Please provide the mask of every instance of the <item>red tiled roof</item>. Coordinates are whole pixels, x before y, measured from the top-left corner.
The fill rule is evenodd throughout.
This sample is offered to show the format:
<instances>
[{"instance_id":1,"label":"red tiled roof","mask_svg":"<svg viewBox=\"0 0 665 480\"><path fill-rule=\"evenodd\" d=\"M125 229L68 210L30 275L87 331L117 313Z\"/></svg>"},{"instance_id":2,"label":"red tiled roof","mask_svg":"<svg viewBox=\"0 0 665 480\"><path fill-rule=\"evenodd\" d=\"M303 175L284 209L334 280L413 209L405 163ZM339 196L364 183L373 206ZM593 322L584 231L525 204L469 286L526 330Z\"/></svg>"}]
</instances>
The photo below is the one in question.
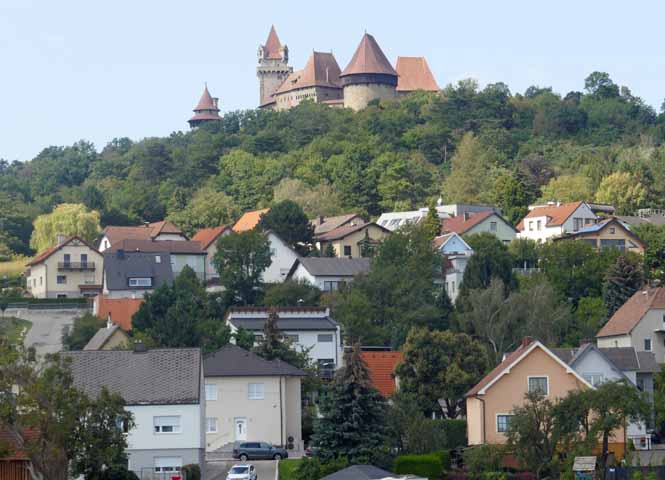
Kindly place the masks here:
<instances>
[{"instance_id":1,"label":"red tiled roof","mask_svg":"<svg viewBox=\"0 0 665 480\"><path fill-rule=\"evenodd\" d=\"M491 216L496 214L492 211L478 212L480 213L471 214L465 219L464 215L458 215L454 217L445 219L442 220L442 232L446 233L453 232L461 235Z\"/></svg>"},{"instance_id":2,"label":"red tiled roof","mask_svg":"<svg viewBox=\"0 0 665 480\"><path fill-rule=\"evenodd\" d=\"M328 241L340 239L345 237L357 231L362 230L371 226L374 226L388 233L393 233L387 229L373 222L368 223L364 223L355 225L345 225L328 231L315 237L315 241Z\"/></svg>"},{"instance_id":3,"label":"red tiled roof","mask_svg":"<svg viewBox=\"0 0 665 480\"><path fill-rule=\"evenodd\" d=\"M419 90L439 92L440 89L424 57L397 57L396 69L398 77L397 91L402 91L406 92Z\"/></svg>"},{"instance_id":4,"label":"red tiled roof","mask_svg":"<svg viewBox=\"0 0 665 480\"><path fill-rule=\"evenodd\" d=\"M665 309L665 288L660 288L650 288L638 291L631 297L617 310L606 324L601 329L595 337L604 337L629 334L633 329L650 309Z\"/></svg>"},{"instance_id":5,"label":"red tiled roof","mask_svg":"<svg viewBox=\"0 0 665 480\"><path fill-rule=\"evenodd\" d=\"M374 387L385 397L390 397L396 391L395 370L397 366L403 357L401 352L387 351L364 351L360 353L367 366L369 373L370 379Z\"/></svg>"},{"instance_id":6,"label":"red tiled roof","mask_svg":"<svg viewBox=\"0 0 665 480\"><path fill-rule=\"evenodd\" d=\"M205 254L204 250L199 242L182 240L152 240L126 239L115 243L106 251L111 252L116 252L119 250L123 250L127 252L163 253L184 254Z\"/></svg>"},{"instance_id":7,"label":"red tiled roof","mask_svg":"<svg viewBox=\"0 0 665 480\"><path fill-rule=\"evenodd\" d=\"M195 112L206 110L220 111L212 97L206 85L204 89L203 93L197 105L193 110Z\"/></svg>"},{"instance_id":8,"label":"red tiled roof","mask_svg":"<svg viewBox=\"0 0 665 480\"><path fill-rule=\"evenodd\" d=\"M78 240L86 246L95 252L99 253L98 250L91 246L84 240L77 236L72 236L63 241L62 243L51 247L44 251L39 254L30 261L26 266L32 266L42 262L48 258L56 252L74 240Z\"/></svg>"},{"instance_id":9,"label":"red tiled roof","mask_svg":"<svg viewBox=\"0 0 665 480\"><path fill-rule=\"evenodd\" d=\"M4 461L21 460L27 460L28 456L24 450L19 449L11 434L6 430L0 428L0 444L3 444L9 447L10 452L8 456L4 457L0 457L0 460ZM27 444L31 443L37 440L39 436L36 429L27 429L24 434L24 439Z\"/></svg>"},{"instance_id":10,"label":"red tiled roof","mask_svg":"<svg viewBox=\"0 0 665 480\"><path fill-rule=\"evenodd\" d=\"M432 242L432 245L434 249L438 249L456 232L451 232L453 233L448 233L435 237Z\"/></svg>"},{"instance_id":11,"label":"red tiled roof","mask_svg":"<svg viewBox=\"0 0 665 480\"><path fill-rule=\"evenodd\" d=\"M209 228L205 228L200 230L192 237L192 241L200 243L203 249L207 249L217 238L230 227L223 225L217 227Z\"/></svg>"},{"instance_id":12,"label":"red tiled roof","mask_svg":"<svg viewBox=\"0 0 665 480\"><path fill-rule=\"evenodd\" d=\"M274 25L272 25L267 39L265 45L263 45L264 58L269 59L277 59L277 60L282 58L281 49L282 51L282 45L279 39L275 29Z\"/></svg>"},{"instance_id":13,"label":"red tiled roof","mask_svg":"<svg viewBox=\"0 0 665 480\"><path fill-rule=\"evenodd\" d=\"M294 90L318 86L318 87L341 88L340 75L340 68L335 58L332 53L316 52L312 52L305 66L302 70L296 71L290 74L277 90L274 95L276 95Z\"/></svg>"},{"instance_id":14,"label":"red tiled roof","mask_svg":"<svg viewBox=\"0 0 665 480\"><path fill-rule=\"evenodd\" d=\"M465 395L467 397L476 395L496 378L523 353L531 346L533 339L528 338L523 340L522 345L514 351L506 356L504 360L491 371Z\"/></svg>"},{"instance_id":15,"label":"red tiled roof","mask_svg":"<svg viewBox=\"0 0 665 480\"><path fill-rule=\"evenodd\" d=\"M258 224L262 215L271 209L267 208L265 209L257 210L244 213L236 223L233 227L233 231L237 232L241 232L251 230L255 228Z\"/></svg>"},{"instance_id":16,"label":"red tiled roof","mask_svg":"<svg viewBox=\"0 0 665 480\"><path fill-rule=\"evenodd\" d=\"M170 221L161 221L139 226L108 226L104 229L103 233L108 239L111 245L120 241L128 239L145 240L150 240L162 234L175 234L184 236L182 231Z\"/></svg>"},{"instance_id":17,"label":"red tiled roof","mask_svg":"<svg viewBox=\"0 0 665 480\"><path fill-rule=\"evenodd\" d=\"M340 76L344 76L358 74L381 74L397 76L397 73L390 63L372 35L365 33L351 60Z\"/></svg>"},{"instance_id":18,"label":"red tiled roof","mask_svg":"<svg viewBox=\"0 0 665 480\"><path fill-rule=\"evenodd\" d=\"M126 331L130 331L132 327L132 317L138 310L144 299L142 298L125 298L113 299L100 295L96 298L98 303L97 310L97 316L101 319L106 320L111 314L111 321Z\"/></svg>"},{"instance_id":19,"label":"red tiled roof","mask_svg":"<svg viewBox=\"0 0 665 480\"><path fill-rule=\"evenodd\" d=\"M546 226L550 227L562 225L584 202L580 201L556 205L537 207L530 210L526 216L521 220L517 226L517 229L521 231L524 230L524 220L528 218L541 217L547 217L547 222Z\"/></svg>"}]
</instances>

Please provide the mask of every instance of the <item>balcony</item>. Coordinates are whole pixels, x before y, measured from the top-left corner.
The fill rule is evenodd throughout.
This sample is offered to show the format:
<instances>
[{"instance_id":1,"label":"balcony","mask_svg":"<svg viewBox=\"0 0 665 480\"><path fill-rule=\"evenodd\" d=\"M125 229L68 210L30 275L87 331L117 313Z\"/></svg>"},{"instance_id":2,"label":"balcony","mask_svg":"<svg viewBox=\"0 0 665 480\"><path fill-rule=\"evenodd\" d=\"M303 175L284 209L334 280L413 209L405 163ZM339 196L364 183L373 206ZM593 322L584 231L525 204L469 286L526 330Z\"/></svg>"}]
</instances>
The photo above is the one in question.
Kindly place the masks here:
<instances>
[{"instance_id":1,"label":"balcony","mask_svg":"<svg viewBox=\"0 0 665 480\"><path fill-rule=\"evenodd\" d=\"M95 262L58 262L58 271L95 271Z\"/></svg>"}]
</instances>

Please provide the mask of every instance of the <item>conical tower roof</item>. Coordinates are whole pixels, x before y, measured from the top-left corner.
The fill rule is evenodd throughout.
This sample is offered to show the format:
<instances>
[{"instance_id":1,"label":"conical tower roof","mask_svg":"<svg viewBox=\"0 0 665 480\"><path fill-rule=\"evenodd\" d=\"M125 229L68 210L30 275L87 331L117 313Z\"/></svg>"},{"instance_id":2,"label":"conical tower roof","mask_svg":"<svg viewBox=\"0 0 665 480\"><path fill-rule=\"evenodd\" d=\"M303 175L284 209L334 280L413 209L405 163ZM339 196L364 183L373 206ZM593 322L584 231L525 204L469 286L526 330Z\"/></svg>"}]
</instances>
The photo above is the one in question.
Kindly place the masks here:
<instances>
[{"instance_id":1,"label":"conical tower roof","mask_svg":"<svg viewBox=\"0 0 665 480\"><path fill-rule=\"evenodd\" d=\"M282 58L282 45L276 32L274 25L272 25L267 39L265 45L263 45L264 53L264 58L269 59L278 59L278 60Z\"/></svg>"},{"instance_id":2,"label":"conical tower roof","mask_svg":"<svg viewBox=\"0 0 665 480\"><path fill-rule=\"evenodd\" d=\"M390 63L372 35L365 33L351 60L340 76L342 77L350 75L365 74L378 74L391 75L396 77L397 73Z\"/></svg>"},{"instance_id":3,"label":"conical tower roof","mask_svg":"<svg viewBox=\"0 0 665 480\"><path fill-rule=\"evenodd\" d=\"M203 93L197 105L193 110L195 112L206 110L213 110L219 112L219 109L210 93L206 85L204 89Z\"/></svg>"}]
</instances>

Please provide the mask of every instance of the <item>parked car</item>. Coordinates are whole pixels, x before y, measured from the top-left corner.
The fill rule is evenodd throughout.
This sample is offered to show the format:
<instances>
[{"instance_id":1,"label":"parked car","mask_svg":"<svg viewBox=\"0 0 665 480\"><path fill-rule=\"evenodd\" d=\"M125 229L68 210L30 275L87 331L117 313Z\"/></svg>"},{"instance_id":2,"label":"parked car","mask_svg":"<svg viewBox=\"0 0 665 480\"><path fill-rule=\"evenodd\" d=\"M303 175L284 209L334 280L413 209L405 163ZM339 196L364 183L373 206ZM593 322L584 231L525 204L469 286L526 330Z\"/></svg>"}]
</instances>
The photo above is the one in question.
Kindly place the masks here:
<instances>
[{"instance_id":1,"label":"parked car","mask_svg":"<svg viewBox=\"0 0 665 480\"><path fill-rule=\"evenodd\" d=\"M288 453L286 449L279 447L275 447L267 442L243 442L234 448L232 455L234 459L239 459L242 461L246 461L250 459L270 459L279 460L284 458L288 458Z\"/></svg>"},{"instance_id":2,"label":"parked car","mask_svg":"<svg viewBox=\"0 0 665 480\"><path fill-rule=\"evenodd\" d=\"M258 480L257 471L253 465L245 464L239 464L232 466L227 475L226 480Z\"/></svg>"}]
</instances>

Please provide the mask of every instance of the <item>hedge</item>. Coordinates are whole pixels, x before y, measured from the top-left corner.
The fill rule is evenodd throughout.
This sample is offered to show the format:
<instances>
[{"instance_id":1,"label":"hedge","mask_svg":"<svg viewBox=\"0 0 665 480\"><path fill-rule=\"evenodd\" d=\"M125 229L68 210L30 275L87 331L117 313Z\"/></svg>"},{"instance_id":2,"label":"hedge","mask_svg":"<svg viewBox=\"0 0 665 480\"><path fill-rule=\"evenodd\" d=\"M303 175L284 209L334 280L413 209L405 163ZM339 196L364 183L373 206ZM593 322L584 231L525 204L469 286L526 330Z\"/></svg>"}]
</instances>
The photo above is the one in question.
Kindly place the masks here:
<instances>
[{"instance_id":1,"label":"hedge","mask_svg":"<svg viewBox=\"0 0 665 480\"><path fill-rule=\"evenodd\" d=\"M84 306L90 303L91 300L87 298L35 298L13 297L0 297L0 302L1 304L29 306L34 305L36 306L41 305L75 304Z\"/></svg>"},{"instance_id":2,"label":"hedge","mask_svg":"<svg viewBox=\"0 0 665 480\"><path fill-rule=\"evenodd\" d=\"M450 458L447 452L436 453L421 455L406 455L400 456L395 459L393 469L395 474L404 475L410 474L428 478L430 480L437 480L441 478L446 470L450 468Z\"/></svg>"},{"instance_id":3,"label":"hedge","mask_svg":"<svg viewBox=\"0 0 665 480\"><path fill-rule=\"evenodd\" d=\"M444 428L446 443L446 449L451 450L467 445L466 433L467 431L466 420L460 419L445 419L441 420L443 430Z\"/></svg>"}]
</instances>

